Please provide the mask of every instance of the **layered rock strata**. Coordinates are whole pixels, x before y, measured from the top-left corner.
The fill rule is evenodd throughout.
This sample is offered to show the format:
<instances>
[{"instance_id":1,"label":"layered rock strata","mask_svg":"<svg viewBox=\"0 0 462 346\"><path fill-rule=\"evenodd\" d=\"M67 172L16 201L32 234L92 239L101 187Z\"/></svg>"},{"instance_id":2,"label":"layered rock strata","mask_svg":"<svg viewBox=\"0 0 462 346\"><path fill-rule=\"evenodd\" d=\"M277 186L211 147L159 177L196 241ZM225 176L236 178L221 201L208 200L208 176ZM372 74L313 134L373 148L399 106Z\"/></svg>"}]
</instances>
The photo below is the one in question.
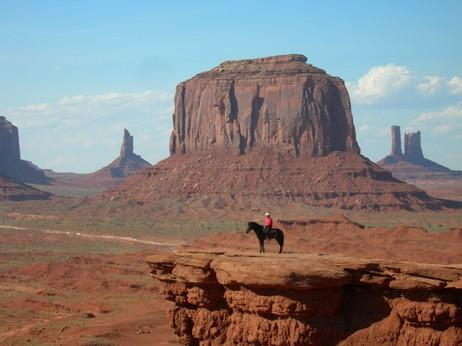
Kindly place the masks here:
<instances>
[{"instance_id":1,"label":"layered rock strata","mask_svg":"<svg viewBox=\"0 0 462 346\"><path fill-rule=\"evenodd\" d=\"M0 175L0 201L14 201L37 200L45 200L50 199L52 195L48 193L38 190L29 186Z\"/></svg>"},{"instance_id":2,"label":"layered rock strata","mask_svg":"<svg viewBox=\"0 0 462 346\"><path fill-rule=\"evenodd\" d=\"M287 55L250 60L226 61L210 71L202 73L187 81L180 83L177 87L175 98L175 112L173 116L173 131L171 136L170 149L171 154L206 153L216 151L227 151L243 154L249 151L267 147L284 151L288 154L306 156L325 155L336 150L360 153L356 140L349 98L343 81L339 78L329 76L324 71L306 63L307 58L302 55Z\"/></svg>"},{"instance_id":3,"label":"layered rock strata","mask_svg":"<svg viewBox=\"0 0 462 346\"><path fill-rule=\"evenodd\" d=\"M292 202L319 206L374 210L383 209L442 209L445 203L430 197L420 190L394 179L390 174L361 155L356 139L348 94L343 81L307 63L303 55L286 55L249 60L227 61L178 85L176 90L169 158L131 178L102 197L104 203L126 201L136 205L155 204L176 199L183 203L198 202L206 207L229 208L266 208L272 204Z\"/></svg>"},{"instance_id":4,"label":"layered rock strata","mask_svg":"<svg viewBox=\"0 0 462 346\"><path fill-rule=\"evenodd\" d=\"M168 311L171 326L183 345L357 345L361 344L402 345L456 345L462 343L462 267L419 264L404 262L363 260L331 255L295 254L255 256L249 253L183 253L149 256L147 260L153 277L164 283L161 293L164 298L174 302L176 307Z\"/></svg>"}]
</instances>

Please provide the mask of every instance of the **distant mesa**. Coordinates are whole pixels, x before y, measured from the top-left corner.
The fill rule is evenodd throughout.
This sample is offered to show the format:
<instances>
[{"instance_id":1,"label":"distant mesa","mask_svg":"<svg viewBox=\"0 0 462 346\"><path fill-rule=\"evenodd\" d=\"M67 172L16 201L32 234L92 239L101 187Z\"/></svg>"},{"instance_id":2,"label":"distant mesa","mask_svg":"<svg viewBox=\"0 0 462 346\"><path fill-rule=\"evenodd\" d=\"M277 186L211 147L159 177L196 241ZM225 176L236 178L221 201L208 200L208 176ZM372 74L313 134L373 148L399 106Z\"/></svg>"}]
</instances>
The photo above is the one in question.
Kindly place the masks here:
<instances>
[{"instance_id":1,"label":"distant mesa","mask_svg":"<svg viewBox=\"0 0 462 346\"><path fill-rule=\"evenodd\" d=\"M405 133L404 138L404 156L401 147L401 142L400 127L396 125L391 127L392 145L391 153L382 160L377 163L380 165L387 165L403 161L417 165L427 169L438 171L450 171L450 169L424 157L421 142L421 131Z\"/></svg>"},{"instance_id":2,"label":"distant mesa","mask_svg":"<svg viewBox=\"0 0 462 346\"><path fill-rule=\"evenodd\" d=\"M391 153L377 163L382 167L392 172L393 176L399 179L413 184L438 197L453 199L462 200L462 172L453 170L426 158L424 155L421 144L421 131L405 133L404 138L404 155L401 150L401 142L400 127L395 125L391 127L392 143Z\"/></svg>"},{"instance_id":3,"label":"distant mesa","mask_svg":"<svg viewBox=\"0 0 462 346\"><path fill-rule=\"evenodd\" d=\"M92 173L87 174L65 173L59 173L51 171L47 171L46 174L55 180L56 184L61 185L65 185L88 188L95 188L106 189L116 185L128 177L151 165L140 156L134 153L134 141L133 137L127 129L124 129L122 145L120 151L120 155L108 165Z\"/></svg>"},{"instance_id":4,"label":"distant mesa","mask_svg":"<svg viewBox=\"0 0 462 346\"><path fill-rule=\"evenodd\" d=\"M30 162L21 159L18 128L8 121L4 116L0 116L0 175L10 178L16 181L24 183L43 184L50 184L52 179L46 177L42 170Z\"/></svg>"},{"instance_id":5,"label":"distant mesa","mask_svg":"<svg viewBox=\"0 0 462 346\"><path fill-rule=\"evenodd\" d=\"M113 201L125 201L131 204L152 206L172 199L207 208L265 208L277 204L298 203L318 206L368 210L391 209L439 209L444 207L444 203L427 195L424 191L393 178L391 174L361 155L356 138L349 96L343 80L329 75L323 70L306 63L307 57L297 54L262 58L228 61L179 84L176 89L173 128L170 140L170 157L128 179L113 189L103 193L99 200L109 207Z\"/></svg>"}]
</instances>

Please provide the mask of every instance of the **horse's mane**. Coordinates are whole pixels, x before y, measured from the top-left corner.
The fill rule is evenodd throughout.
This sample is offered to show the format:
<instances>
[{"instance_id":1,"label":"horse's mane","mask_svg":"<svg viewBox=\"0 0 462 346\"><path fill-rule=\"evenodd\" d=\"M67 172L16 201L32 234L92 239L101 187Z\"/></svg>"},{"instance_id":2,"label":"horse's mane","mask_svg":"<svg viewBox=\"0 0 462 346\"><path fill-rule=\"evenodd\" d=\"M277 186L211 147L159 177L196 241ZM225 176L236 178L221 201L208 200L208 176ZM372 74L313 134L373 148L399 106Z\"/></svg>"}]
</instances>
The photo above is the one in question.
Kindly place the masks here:
<instances>
[{"instance_id":1,"label":"horse's mane","mask_svg":"<svg viewBox=\"0 0 462 346\"><path fill-rule=\"evenodd\" d=\"M257 222L251 221L249 222L248 223L249 227L250 225L255 226L260 226Z\"/></svg>"}]
</instances>

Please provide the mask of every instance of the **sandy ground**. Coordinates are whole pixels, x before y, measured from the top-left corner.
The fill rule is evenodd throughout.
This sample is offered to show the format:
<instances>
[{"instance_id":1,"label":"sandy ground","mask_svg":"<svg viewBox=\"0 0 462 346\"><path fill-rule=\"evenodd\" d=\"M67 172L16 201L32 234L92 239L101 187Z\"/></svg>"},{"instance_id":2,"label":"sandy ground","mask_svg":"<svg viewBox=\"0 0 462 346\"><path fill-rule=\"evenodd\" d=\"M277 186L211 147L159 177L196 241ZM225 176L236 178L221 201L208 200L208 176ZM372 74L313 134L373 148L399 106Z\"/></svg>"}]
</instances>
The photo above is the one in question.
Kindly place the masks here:
<instances>
[{"instance_id":1,"label":"sandy ground","mask_svg":"<svg viewBox=\"0 0 462 346\"><path fill-rule=\"evenodd\" d=\"M176 337L168 326L165 313L171 305L158 296L158 283L150 277L147 265L143 262L146 255L166 250L166 246L156 246L152 244L139 244L131 240L100 238L88 238L49 232L42 232L20 229L2 228L0 234L0 345L177 345ZM105 253L109 247L113 253Z\"/></svg>"}]
</instances>

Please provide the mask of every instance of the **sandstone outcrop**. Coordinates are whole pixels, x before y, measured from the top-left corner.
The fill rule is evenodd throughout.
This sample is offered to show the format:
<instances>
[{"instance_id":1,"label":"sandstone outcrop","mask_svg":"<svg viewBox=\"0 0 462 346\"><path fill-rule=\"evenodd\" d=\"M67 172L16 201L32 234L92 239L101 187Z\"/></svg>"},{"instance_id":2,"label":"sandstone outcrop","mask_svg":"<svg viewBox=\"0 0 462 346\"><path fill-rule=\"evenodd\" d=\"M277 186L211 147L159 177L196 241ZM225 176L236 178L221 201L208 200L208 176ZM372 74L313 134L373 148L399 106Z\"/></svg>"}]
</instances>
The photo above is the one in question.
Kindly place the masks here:
<instances>
[{"instance_id":1,"label":"sandstone outcrop","mask_svg":"<svg viewBox=\"0 0 462 346\"><path fill-rule=\"evenodd\" d=\"M421 131L406 133L404 136L404 156L401 152L401 143L400 139L399 126L392 126L392 149L391 153L377 163L385 169L391 171L394 177L417 186L433 195L440 197L454 199L462 201L462 172L453 170L428 159L424 156L421 144Z\"/></svg>"},{"instance_id":2,"label":"sandstone outcrop","mask_svg":"<svg viewBox=\"0 0 462 346\"><path fill-rule=\"evenodd\" d=\"M462 343L462 267L434 265L392 261L364 260L332 255L304 254L292 254L256 256L250 253L198 252L149 256L146 260L151 269L152 276L164 283L161 293L164 298L174 302L176 306L167 312L171 325L182 344L191 345L386 345L456 345Z\"/></svg>"},{"instance_id":3,"label":"sandstone outcrop","mask_svg":"<svg viewBox=\"0 0 462 346\"><path fill-rule=\"evenodd\" d=\"M30 162L21 159L20 150L18 128L8 121L4 116L0 116L0 175L5 176L17 181L25 183L46 184L50 183L51 179L46 177L42 170L37 167Z\"/></svg>"},{"instance_id":4,"label":"sandstone outcrop","mask_svg":"<svg viewBox=\"0 0 462 346\"><path fill-rule=\"evenodd\" d=\"M13 179L6 177L0 175L0 201L14 201L37 200L46 200L51 198L51 194L38 190L27 185L13 180Z\"/></svg>"},{"instance_id":5,"label":"sandstone outcrop","mask_svg":"<svg viewBox=\"0 0 462 346\"><path fill-rule=\"evenodd\" d=\"M299 55L286 55L256 59L225 62L178 85L175 100L169 158L138 174L102 196L103 203L110 208L111 201L119 205L121 201L147 206L174 199L183 204L196 202L206 208L229 208L242 209L267 207L276 204L295 203L363 210L396 209L443 209L444 203L428 196L422 191L395 179L387 172L361 155L356 139L348 93L342 80L306 63L306 57Z\"/></svg>"},{"instance_id":6,"label":"sandstone outcrop","mask_svg":"<svg viewBox=\"0 0 462 346\"><path fill-rule=\"evenodd\" d=\"M289 155L306 156L325 155L336 150L360 153L356 140L349 98L344 83L341 79L330 76L323 71L306 63L306 57L299 55L288 55L250 60L226 61L210 71L202 73L187 81L181 83L177 86L170 149L171 154L207 153L216 151L235 152L241 154L261 148L279 149Z\"/></svg>"}]
</instances>

